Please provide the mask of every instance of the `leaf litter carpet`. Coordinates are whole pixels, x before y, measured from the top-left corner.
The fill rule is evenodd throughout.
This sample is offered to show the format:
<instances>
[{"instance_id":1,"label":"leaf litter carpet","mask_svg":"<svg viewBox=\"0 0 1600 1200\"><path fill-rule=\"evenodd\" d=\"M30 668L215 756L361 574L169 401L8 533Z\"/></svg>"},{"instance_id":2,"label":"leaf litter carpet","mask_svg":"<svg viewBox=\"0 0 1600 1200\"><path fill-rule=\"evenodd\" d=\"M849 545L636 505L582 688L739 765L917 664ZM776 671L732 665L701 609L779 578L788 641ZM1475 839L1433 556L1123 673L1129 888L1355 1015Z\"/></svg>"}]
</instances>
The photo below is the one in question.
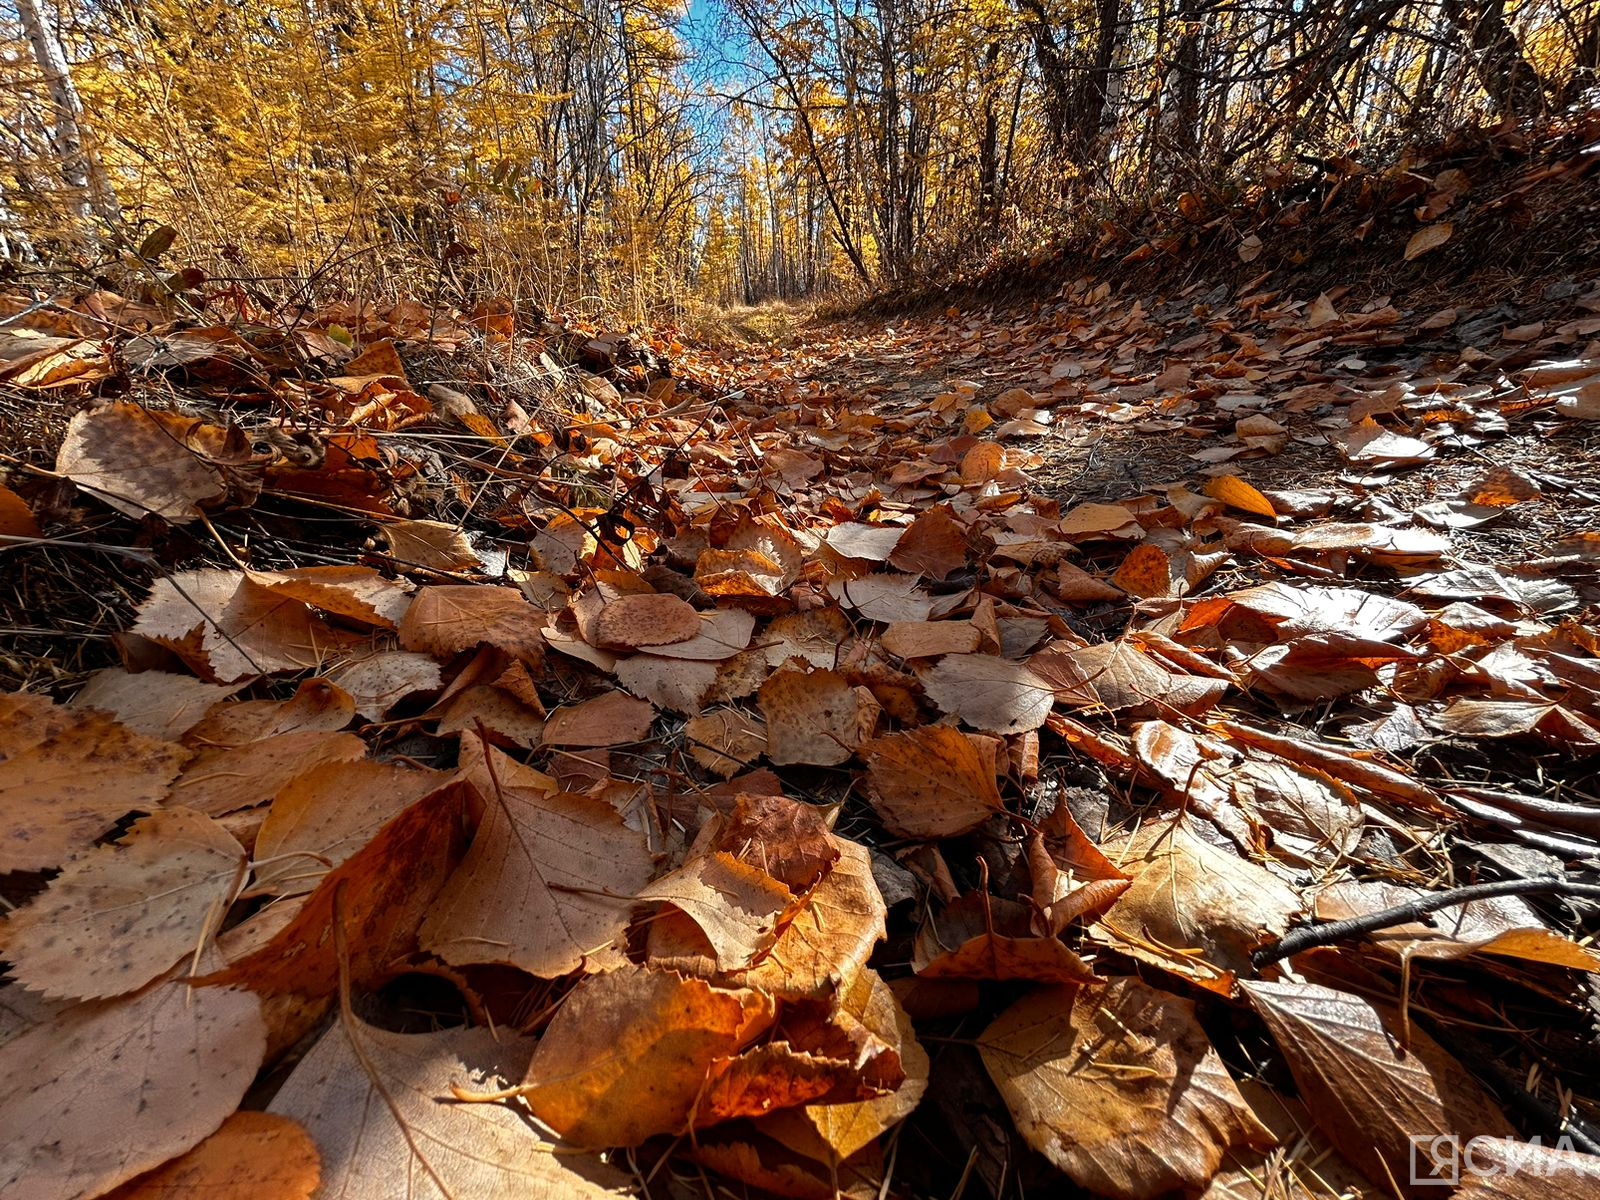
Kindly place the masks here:
<instances>
[{"instance_id":1,"label":"leaf litter carpet","mask_svg":"<svg viewBox=\"0 0 1600 1200\"><path fill-rule=\"evenodd\" d=\"M1568 281L1519 308L1414 310L1374 299L1197 285L1179 296L1124 295L1084 281L1033 307L810 328L796 345L705 348L553 321L519 328L506 311L346 305L196 328L114 295L8 301L0 371L9 693L0 697L0 1070L0 1191L9 1197L921 1196L1294 1197L1440 1195L1450 1145L1476 1148L1455 1195L1600 1195L1595 915L1600 734L1599 287ZM1366 916L1358 928L1272 948L1293 930Z\"/></svg>"}]
</instances>

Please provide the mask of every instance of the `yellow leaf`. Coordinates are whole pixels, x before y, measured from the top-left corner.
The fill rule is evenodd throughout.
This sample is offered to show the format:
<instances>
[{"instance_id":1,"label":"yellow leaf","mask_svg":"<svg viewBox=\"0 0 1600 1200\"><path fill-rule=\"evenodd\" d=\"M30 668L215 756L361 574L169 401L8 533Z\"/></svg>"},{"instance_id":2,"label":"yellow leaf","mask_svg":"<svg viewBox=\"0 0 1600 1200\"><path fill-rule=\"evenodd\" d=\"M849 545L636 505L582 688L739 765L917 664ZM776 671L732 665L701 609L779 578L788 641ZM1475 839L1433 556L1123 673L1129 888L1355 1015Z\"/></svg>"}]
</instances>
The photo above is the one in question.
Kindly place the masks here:
<instances>
[{"instance_id":1,"label":"yellow leaf","mask_svg":"<svg viewBox=\"0 0 1600 1200\"><path fill-rule=\"evenodd\" d=\"M1276 517L1276 512L1268 498L1249 483L1234 475L1219 475L1208 480L1203 489L1205 494L1229 506L1270 518Z\"/></svg>"}]
</instances>

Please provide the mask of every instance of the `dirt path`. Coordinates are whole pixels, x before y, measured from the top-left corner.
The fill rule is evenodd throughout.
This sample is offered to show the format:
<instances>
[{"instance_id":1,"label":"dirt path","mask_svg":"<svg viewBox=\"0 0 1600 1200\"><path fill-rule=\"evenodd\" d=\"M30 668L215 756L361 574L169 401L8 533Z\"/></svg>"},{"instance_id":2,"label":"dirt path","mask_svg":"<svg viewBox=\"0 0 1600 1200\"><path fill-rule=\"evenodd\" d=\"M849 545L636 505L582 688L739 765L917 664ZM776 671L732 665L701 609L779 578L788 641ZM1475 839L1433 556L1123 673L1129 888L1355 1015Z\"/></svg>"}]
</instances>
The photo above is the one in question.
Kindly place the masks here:
<instances>
[{"instance_id":1,"label":"dirt path","mask_svg":"<svg viewBox=\"0 0 1600 1200\"><path fill-rule=\"evenodd\" d=\"M1214 474L1236 475L1263 490L1295 490L1327 499L1320 516L1379 521L1424 510L1423 523L1439 530L1461 557L1505 562L1593 526L1600 497L1600 441L1592 423L1539 420L1549 401L1517 393L1532 365L1594 360L1600 343L1600 284L1565 280L1528 302L1416 311L1374 297L1361 304L1260 293L1230 302L1225 288L1192 287L1177 300L1069 294L1030 308L806 325L782 349L746 348L729 354L739 383L782 403L817 393L897 420L927 420L942 433L960 435L964 414L979 408L997 420L981 434L994 437L1025 390L1041 428L1001 437L1020 456L1037 493L1063 503L1113 503L1183 484L1197 490ZM1427 441L1426 459L1351 461L1340 446L1363 417ZM1496 513L1441 509L1494 467L1515 471L1537 492Z\"/></svg>"}]
</instances>

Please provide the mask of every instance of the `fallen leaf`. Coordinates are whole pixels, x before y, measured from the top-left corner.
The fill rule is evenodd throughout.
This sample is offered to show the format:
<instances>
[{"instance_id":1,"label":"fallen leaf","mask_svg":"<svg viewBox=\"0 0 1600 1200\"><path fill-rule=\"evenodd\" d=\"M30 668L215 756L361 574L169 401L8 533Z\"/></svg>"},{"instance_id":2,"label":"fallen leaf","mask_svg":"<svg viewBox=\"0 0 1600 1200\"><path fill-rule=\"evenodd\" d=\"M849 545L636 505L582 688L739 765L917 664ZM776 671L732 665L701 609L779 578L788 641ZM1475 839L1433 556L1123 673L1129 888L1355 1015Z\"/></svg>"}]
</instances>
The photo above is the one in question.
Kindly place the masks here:
<instances>
[{"instance_id":1,"label":"fallen leaf","mask_svg":"<svg viewBox=\"0 0 1600 1200\"><path fill-rule=\"evenodd\" d=\"M1039 936L1032 930L1029 910L1021 904L973 890L946 906L942 913L925 921L916 936L912 964L919 977L942 979L972 979L994 981L1030 980L1048 983L1095 983L1096 977L1088 965L1054 936Z\"/></svg>"},{"instance_id":2,"label":"fallen leaf","mask_svg":"<svg viewBox=\"0 0 1600 1200\"><path fill-rule=\"evenodd\" d=\"M108 1194L107 1200L311 1200L320 1181L320 1159L315 1144L302 1126L293 1120L269 1113L241 1110L228 1117L219 1129L187 1153Z\"/></svg>"},{"instance_id":3,"label":"fallen leaf","mask_svg":"<svg viewBox=\"0 0 1600 1200\"><path fill-rule=\"evenodd\" d=\"M490 586L448 585L422 588L407 610L398 628L402 648L444 658L484 643L531 664L542 663L544 640L540 632L546 614L528 602L517 589Z\"/></svg>"},{"instance_id":4,"label":"fallen leaf","mask_svg":"<svg viewBox=\"0 0 1600 1200\"><path fill-rule=\"evenodd\" d=\"M865 963L877 942L885 936L886 907L873 875L870 855L865 846L837 837L838 861L810 894L802 910L786 925L770 953L752 968L735 977L742 983L782 999L825 999L835 994Z\"/></svg>"},{"instance_id":5,"label":"fallen leaf","mask_svg":"<svg viewBox=\"0 0 1600 1200\"><path fill-rule=\"evenodd\" d=\"M647 593L621 596L605 604L594 622L594 643L606 649L636 649L687 642L701 633L700 615L687 603L673 594Z\"/></svg>"},{"instance_id":6,"label":"fallen leaf","mask_svg":"<svg viewBox=\"0 0 1600 1200\"><path fill-rule=\"evenodd\" d=\"M208 710L233 694L233 688L163 671L128 672L119 668L107 668L93 674L69 703L72 708L98 709L109 713L134 732L160 740L176 740L205 717Z\"/></svg>"},{"instance_id":7,"label":"fallen leaf","mask_svg":"<svg viewBox=\"0 0 1600 1200\"><path fill-rule=\"evenodd\" d=\"M366 744L353 734L306 731L278 735L235 747L227 746L202 751L173 785L168 801L216 817L265 803L293 779L327 764L360 760L366 753Z\"/></svg>"},{"instance_id":8,"label":"fallen leaf","mask_svg":"<svg viewBox=\"0 0 1600 1200\"><path fill-rule=\"evenodd\" d=\"M655 718L655 710L649 703L614 691L574 705L561 707L551 712L544 726L544 744L552 746L593 747L615 746L640 740L646 735Z\"/></svg>"},{"instance_id":9,"label":"fallen leaf","mask_svg":"<svg viewBox=\"0 0 1600 1200\"><path fill-rule=\"evenodd\" d=\"M42 537L42 532L31 510L25 501L9 487L0 483L0 536L22 539Z\"/></svg>"},{"instance_id":10,"label":"fallen leaf","mask_svg":"<svg viewBox=\"0 0 1600 1200\"><path fill-rule=\"evenodd\" d=\"M1182 813L1165 819L1147 822L1129 837L1107 840L1101 849L1134 882L1095 927L1126 953L1214 989L1229 991L1229 976L1251 971L1250 953L1274 936L1281 937L1301 907L1297 893L1265 870L1198 837Z\"/></svg>"},{"instance_id":11,"label":"fallen leaf","mask_svg":"<svg viewBox=\"0 0 1600 1200\"><path fill-rule=\"evenodd\" d=\"M1118 978L1099 989L1068 985L1036 989L1011 1006L979 1036L978 1049L1024 1138L1083 1189L1125 1200L1144 1200L1177 1189L1195 1191L1208 1184L1228 1150L1245 1146L1265 1148L1275 1140L1250 1109L1194 1016L1194 1004L1130 978Z\"/></svg>"},{"instance_id":12,"label":"fallen leaf","mask_svg":"<svg viewBox=\"0 0 1600 1200\"><path fill-rule=\"evenodd\" d=\"M404 564L449 573L475 570L484 564L463 530L453 525L431 520L408 519L383 522L378 531L392 557Z\"/></svg>"},{"instance_id":13,"label":"fallen leaf","mask_svg":"<svg viewBox=\"0 0 1600 1200\"><path fill-rule=\"evenodd\" d=\"M951 621L909 621L891 623L879 639L884 648L898 657L907 659L937 657L952 653L974 653L980 648L980 634L976 626L969 622Z\"/></svg>"},{"instance_id":14,"label":"fallen leaf","mask_svg":"<svg viewBox=\"0 0 1600 1200\"><path fill-rule=\"evenodd\" d=\"M98 409L82 410L71 419L57 456L56 470L114 509L138 519L148 513L180 524L199 518L202 508L212 507L225 498L228 488L220 472L203 457L208 449L220 450L228 432L194 418L119 401Z\"/></svg>"},{"instance_id":15,"label":"fallen leaf","mask_svg":"<svg viewBox=\"0 0 1600 1200\"><path fill-rule=\"evenodd\" d=\"M193 726L185 736L186 743L199 748L235 748L283 734L303 732L322 733L341 731L354 717L354 700L342 689L323 678L314 678L301 683L293 696L285 700L229 701L214 704L203 720Z\"/></svg>"},{"instance_id":16,"label":"fallen leaf","mask_svg":"<svg viewBox=\"0 0 1600 1200\"><path fill-rule=\"evenodd\" d=\"M260 1002L254 994L233 988L191 987L180 978L155 983L131 998L86 1002L64 1009L0 1045L0 1071L11 1082L0 1099L0 1191L10 1200L72 1200L97 1196L191 1149L214 1131L238 1105L262 1063L267 1043Z\"/></svg>"},{"instance_id":17,"label":"fallen leaf","mask_svg":"<svg viewBox=\"0 0 1600 1200\"><path fill-rule=\"evenodd\" d=\"M470 785L458 782L442 787L395 816L362 848L327 874L291 919L264 944L234 959L227 967L204 979L207 984L241 984L263 994L276 995L292 992L311 997L331 995L339 986L338 941L333 932L336 915L342 915L349 948L348 972L354 988L375 986L388 978L415 947L417 930L464 852L464 828L472 795Z\"/></svg>"},{"instance_id":18,"label":"fallen leaf","mask_svg":"<svg viewBox=\"0 0 1600 1200\"><path fill-rule=\"evenodd\" d=\"M972 737L948 726L931 726L877 738L862 747L875 810L891 833L911 838L946 838L969 832L1003 808L996 784L995 742Z\"/></svg>"},{"instance_id":19,"label":"fallen leaf","mask_svg":"<svg viewBox=\"0 0 1600 1200\"><path fill-rule=\"evenodd\" d=\"M1404 259L1409 262L1447 243L1453 235L1454 227L1453 222L1440 222L1423 227L1412 235L1405 246Z\"/></svg>"},{"instance_id":20,"label":"fallen leaf","mask_svg":"<svg viewBox=\"0 0 1600 1200\"><path fill-rule=\"evenodd\" d=\"M713 1063L734 1053L744 1020L744 1007L736 993L715 989L703 980L637 967L624 967L584 978L568 996L540 1040L520 1090L535 1115L566 1140L583 1149L638 1145L653 1135L686 1130Z\"/></svg>"},{"instance_id":21,"label":"fallen leaf","mask_svg":"<svg viewBox=\"0 0 1600 1200\"><path fill-rule=\"evenodd\" d=\"M987 733L1012 733L1040 727L1055 701L1055 690L1050 684L1021 664L983 654L956 654L947 656L920 675L928 697L944 711Z\"/></svg>"},{"instance_id":22,"label":"fallen leaf","mask_svg":"<svg viewBox=\"0 0 1600 1200\"><path fill-rule=\"evenodd\" d=\"M1232 507L1269 518L1275 518L1277 514L1271 501L1257 489L1237 476L1224 474L1209 478L1203 488L1206 494Z\"/></svg>"},{"instance_id":23,"label":"fallen leaf","mask_svg":"<svg viewBox=\"0 0 1600 1200\"><path fill-rule=\"evenodd\" d=\"M1398 1010L1357 995L1307 983L1246 982L1243 990L1286 1058L1299 1091L1315 1121L1344 1155L1371 1180L1411 1179L1416 1149L1435 1137L1514 1139L1516 1134L1500 1110L1469 1072L1422 1029L1403 1030Z\"/></svg>"},{"instance_id":24,"label":"fallen leaf","mask_svg":"<svg viewBox=\"0 0 1600 1200\"><path fill-rule=\"evenodd\" d=\"M581 967L592 970L622 961L615 944L627 926L636 894L650 876L654 861L644 836L626 827L620 813L605 801L573 793L551 794L538 787L516 786L507 757L491 748L487 753L499 787L484 796L485 812L467 857L426 915L420 934L421 945L449 963L505 962L544 978L557 978Z\"/></svg>"},{"instance_id":25,"label":"fallen leaf","mask_svg":"<svg viewBox=\"0 0 1600 1200\"><path fill-rule=\"evenodd\" d=\"M406 768L400 764L362 759L330 762L294 777L273 795L270 808L257 833L253 849L255 885L283 896L312 891L323 876L365 846L389 820L448 781L445 771Z\"/></svg>"},{"instance_id":26,"label":"fallen leaf","mask_svg":"<svg viewBox=\"0 0 1600 1200\"><path fill-rule=\"evenodd\" d=\"M868 734L875 707L864 707L858 690L836 671L814 669L809 671L781 670L773 673L759 689L759 704L767 723L767 755L772 764L795 764L833 765L847 761Z\"/></svg>"},{"instance_id":27,"label":"fallen leaf","mask_svg":"<svg viewBox=\"0 0 1600 1200\"><path fill-rule=\"evenodd\" d=\"M269 1112L297 1120L311 1135L323 1160L320 1195L359 1200L448 1200L452 1198L514 1196L535 1200L601 1200L626 1194L630 1177L592 1157L552 1144L515 1109L504 1104L464 1104L453 1099L453 1086L491 1091L522 1076L531 1048L529 1041L477 1029L451 1029L423 1034L397 1034L356 1020L336 1023L308 1052L270 1103Z\"/></svg>"},{"instance_id":28,"label":"fallen leaf","mask_svg":"<svg viewBox=\"0 0 1600 1200\"><path fill-rule=\"evenodd\" d=\"M41 695L0 695L0 873L52 868L84 851L127 812L157 808L190 752L183 747L137 734L101 712L60 708Z\"/></svg>"},{"instance_id":29,"label":"fallen leaf","mask_svg":"<svg viewBox=\"0 0 1600 1200\"><path fill-rule=\"evenodd\" d=\"M263 674L314 670L354 637L338 633L301 600L273 591L269 574L262 583L239 571L206 569L179 573L156 579L132 629L168 647L194 667L224 684Z\"/></svg>"},{"instance_id":30,"label":"fallen leaf","mask_svg":"<svg viewBox=\"0 0 1600 1200\"><path fill-rule=\"evenodd\" d=\"M797 1112L780 1113L763 1125L770 1131L780 1117L786 1124L805 1123L820 1146L822 1160L832 1166L843 1162L874 1142L915 1110L928 1088L930 1061L916 1038L912 1022L878 973L863 968L839 1000L839 1009L893 1049L905 1080L890 1094L857 1102L808 1105ZM797 1138L783 1139L797 1150L802 1148ZM808 1139L802 1153L815 1149Z\"/></svg>"},{"instance_id":31,"label":"fallen leaf","mask_svg":"<svg viewBox=\"0 0 1600 1200\"><path fill-rule=\"evenodd\" d=\"M766 728L764 723L733 709L721 709L689 719L684 725L684 735L690 742L690 754L701 766L726 779L750 768L767 750Z\"/></svg>"},{"instance_id":32,"label":"fallen leaf","mask_svg":"<svg viewBox=\"0 0 1600 1200\"><path fill-rule=\"evenodd\" d=\"M723 850L694 856L683 866L646 885L638 894L638 900L665 903L691 921L712 949L716 971L743 970L774 945L778 930L778 918L789 909L794 899L789 889L761 868L743 862ZM651 957L658 960L667 956L665 949L657 945L654 934L662 927L659 919L652 927Z\"/></svg>"},{"instance_id":33,"label":"fallen leaf","mask_svg":"<svg viewBox=\"0 0 1600 1200\"><path fill-rule=\"evenodd\" d=\"M140 819L120 842L100 847L66 867L36 900L13 913L0 930L0 946L16 981L45 995L93 1000L135 991L197 951L215 932L245 878L246 854L235 838L210 818L189 809L167 808Z\"/></svg>"}]
</instances>

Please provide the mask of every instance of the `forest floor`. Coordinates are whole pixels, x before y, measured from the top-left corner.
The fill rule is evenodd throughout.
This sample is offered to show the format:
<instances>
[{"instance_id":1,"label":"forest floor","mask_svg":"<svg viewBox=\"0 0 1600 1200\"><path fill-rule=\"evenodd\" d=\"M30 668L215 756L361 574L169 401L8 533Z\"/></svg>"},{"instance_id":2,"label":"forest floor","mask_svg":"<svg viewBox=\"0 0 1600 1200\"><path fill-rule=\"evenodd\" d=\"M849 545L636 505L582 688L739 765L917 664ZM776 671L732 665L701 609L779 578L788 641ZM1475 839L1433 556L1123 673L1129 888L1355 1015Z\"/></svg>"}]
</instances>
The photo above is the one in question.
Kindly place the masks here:
<instances>
[{"instance_id":1,"label":"forest floor","mask_svg":"<svg viewBox=\"0 0 1600 1200\"><path fill-rule=\"evenodd\" d=\"M1039 1196L1069 1178L1085 1196L1387 1196L1411 1190L1416 1146L1495 1138L1457 1196L1600 1195L1600 956L1593 951L1600 869L1600 274L1582 265L1499 284L1333 284L1317 273L1112 273L991 300L825 322L788 308L730 313L722 345L400 302L193 322L103 291L11 297L0 339L0 622L1 957L0 1192L35 1197L160 1195L257 1164L269 1200L343 1191L397 1196L426 1176L440 1195ZM509 1085L512 1103L445 1101Z\"/></svg>"}]
</instances>

